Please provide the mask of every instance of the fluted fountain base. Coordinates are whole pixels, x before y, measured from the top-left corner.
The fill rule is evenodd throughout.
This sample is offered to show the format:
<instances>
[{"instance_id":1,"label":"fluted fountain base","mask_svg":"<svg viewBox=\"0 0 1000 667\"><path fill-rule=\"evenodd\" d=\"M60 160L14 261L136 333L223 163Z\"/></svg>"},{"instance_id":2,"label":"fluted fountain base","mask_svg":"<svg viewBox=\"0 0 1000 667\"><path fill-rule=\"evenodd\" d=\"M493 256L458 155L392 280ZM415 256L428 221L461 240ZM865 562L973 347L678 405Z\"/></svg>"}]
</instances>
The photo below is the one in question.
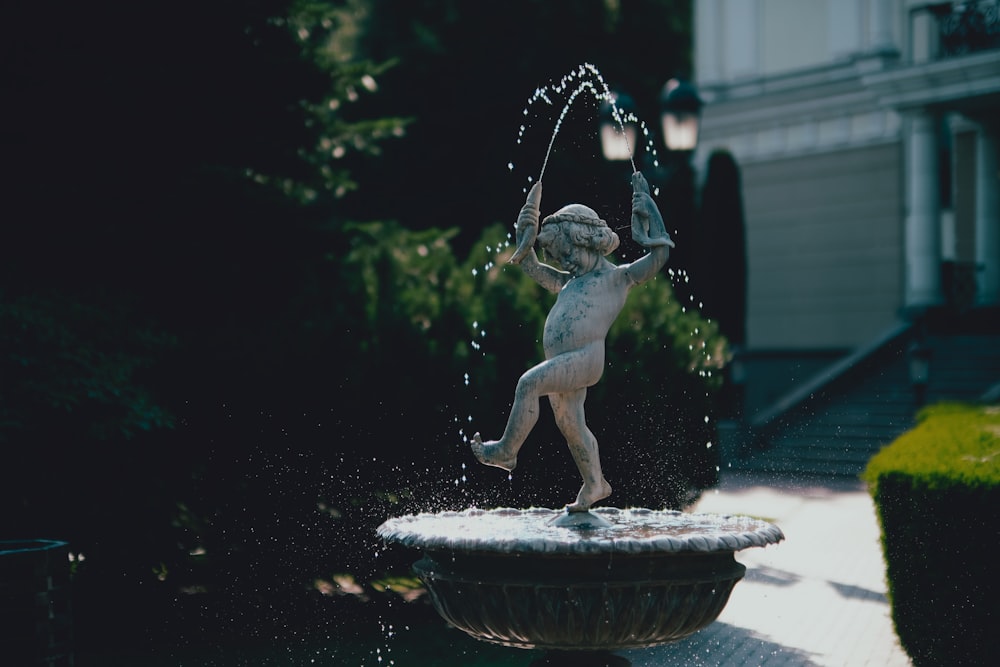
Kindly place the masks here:
<instances>
[{"instance_id":1,"label":"fluted fountain base","mask_svg":"<svg viewBox=\"0 0 1000 667\"><path fill-rule=\"evenodd\" d=\"M499 556L473 553L429 552L413 567L425 583L435 608L450 624L483 641L521 648L560 650L584 650L642 648L682 639L716 620L727 602L734 586L743 576L746 568L734 560L733 553L602 554L594 556Z\"/></svg>"},{"instance_id":2,"label":"fluted fountain base","mask_svg":"<svg viewBox=\"0 0 1000 667\"><path fill-rule=\"evenodd\" d=\"M480 640L512 647L558 651L603 651L647 647L683 639L714 621L723 610L736 583L743 577L746 568L735 560L734 553L744 548L778 543L784 536L775 525L747 517L696 514L638 509L598 508L588 522L577 517L568 528L560 511L536 508L524 510L500 509L414 515L388 520L377 531L385 540L423 549L423 558L414 565L440 615L452 625Z\"/></svg>"}]
</instances>

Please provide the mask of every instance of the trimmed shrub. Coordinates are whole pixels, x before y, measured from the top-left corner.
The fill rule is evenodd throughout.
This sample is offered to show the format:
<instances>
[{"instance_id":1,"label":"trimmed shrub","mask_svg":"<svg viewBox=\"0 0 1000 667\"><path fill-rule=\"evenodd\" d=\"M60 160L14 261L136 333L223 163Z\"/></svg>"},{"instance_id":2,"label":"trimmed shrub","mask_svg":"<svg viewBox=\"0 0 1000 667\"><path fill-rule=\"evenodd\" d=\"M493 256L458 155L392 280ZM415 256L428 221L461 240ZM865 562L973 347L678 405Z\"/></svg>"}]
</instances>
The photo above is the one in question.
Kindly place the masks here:
<instances>
[{"instance_id":1,"label":"trimmed shrub","mask_svg":"<svg viewBox=\"0 0 1000 667\"><path fill-rule=\"evenodd\" d=\"M918 424L873 458L864 474L875 502L881 526L893 620L901 644L916 665L980 665L991 661L986 657L1000 652L998 625L998 589L995 563L1000 533L1000 407L943 404L924 409L918 416Z\"/></svg>"}]
</instances>

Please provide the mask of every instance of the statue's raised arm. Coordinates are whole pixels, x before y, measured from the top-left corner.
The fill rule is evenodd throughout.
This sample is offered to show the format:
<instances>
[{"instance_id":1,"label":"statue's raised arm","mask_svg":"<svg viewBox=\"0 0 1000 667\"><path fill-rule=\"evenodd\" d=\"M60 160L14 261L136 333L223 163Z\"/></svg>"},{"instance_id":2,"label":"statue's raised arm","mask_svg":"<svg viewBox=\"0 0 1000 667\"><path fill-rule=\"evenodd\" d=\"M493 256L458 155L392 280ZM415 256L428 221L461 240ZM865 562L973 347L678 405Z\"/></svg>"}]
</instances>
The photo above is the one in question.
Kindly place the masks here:
<instances>
[{"instance_id":1,"label":"statue's raised arm","mask_svg":"<svg viewBox=\"0 0 1000 667\"><path fill-rule=\"evenodd\" d=\"M542 186L541 180L533 185L529 192L515 224L515 234L516 250L508 262L519 265L530 253L537 237Z\"/></svg>"},{"instance_id":2,"label":"statue's raised arm","mask_svg":"<svg viewBox=\"0 0 1000 667\"><path fill-rule=\"evenodd\" d=\"M539 232L539 216L542 185L539 180L530 190L515 224L515 233L516 249L508 262L520 265L524 273L549 292L558 293L572 276L568 273L539 261L534 248Z\"/></svg>"},{"instance_id":3,"label":"statue's raised arm","mask_svg":"<svg viewBox=\"0 0 1000 667\"><path fill-rule=\"evenodd\" d=\"M656 275L669 259L669 249L675 246L666 229L662 216L650 194L648 183L641 173L637 172L633 176L632 231L633 239L649 249L649 253L628 265L622 267L634 284L642 283Z\"/></svg>"},{"instance_id":4,"label":"statue's raised arm","mask_svg":"<svg viewBox=\"0 0 1000 667\"><path fill-rule=\"evenodd\" d=\"M631 220L632 238L639 244L648 248L663 246L676 247L667 232L661 215L651 197L648 183L643 175L639 172L635 172L632 177L633 193L633 204Z\"/></svg>"}]
</instances>

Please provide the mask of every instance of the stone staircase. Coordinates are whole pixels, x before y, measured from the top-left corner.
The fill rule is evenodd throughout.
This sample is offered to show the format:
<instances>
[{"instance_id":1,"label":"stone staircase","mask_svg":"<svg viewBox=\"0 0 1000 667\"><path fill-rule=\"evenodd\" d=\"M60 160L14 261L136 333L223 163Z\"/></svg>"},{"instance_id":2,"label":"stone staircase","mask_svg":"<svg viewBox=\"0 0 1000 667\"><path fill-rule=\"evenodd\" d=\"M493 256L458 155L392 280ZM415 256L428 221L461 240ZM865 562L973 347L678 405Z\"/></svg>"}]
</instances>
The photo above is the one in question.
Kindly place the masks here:
<instances>
[{"instance_id":1,"label":"stone staircase","mask_svg":"<svg viewBox=\"0 0 1000 667\"><path fill-rule=\"evenodd\" d=\"M820 375L813 383L751 421L749 453L730 462L731 469L785 474L858 476L872 456L913 425L918 405L916 394L910 383L908 349L918 335L916 327L904 325ZM1000 330L964 332L930 328L923 339L931 351L930 372L925 401L931 403L948 400L974 401L1000 394Z\"/></svg>"}]
</instances>

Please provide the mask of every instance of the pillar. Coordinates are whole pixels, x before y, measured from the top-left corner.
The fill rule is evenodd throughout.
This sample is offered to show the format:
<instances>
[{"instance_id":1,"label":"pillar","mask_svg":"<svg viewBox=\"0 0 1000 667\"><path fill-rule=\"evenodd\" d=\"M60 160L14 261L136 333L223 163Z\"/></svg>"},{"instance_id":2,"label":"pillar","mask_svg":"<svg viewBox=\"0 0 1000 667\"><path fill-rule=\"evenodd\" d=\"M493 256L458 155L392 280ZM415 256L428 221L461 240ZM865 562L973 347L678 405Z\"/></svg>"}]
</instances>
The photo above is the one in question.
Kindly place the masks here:
<instances>
[{"instance_id":1,"label":"pillar","mask_svg":"<svg viewBox=\"0 0 1000 667\"><path fill-rule=\"evenodd\" d=\"M905 161L906 181L906 215L904 231L905 254L904 297L904 307L910 310L939 305L943 302L941 284L941 248L937 124L935 116L924 111L910 114L906 143Z\"/></svg>"},{"instance_id":2,"label":"pillar","mask_svg":"<svg viewBox=\"0 0 1000 667\"><path fill-rule=\"evenodd\" d=\"M975 246L977 273L976 306L1000 306L1000 164L998 164L998 146L995 128L981 124L976 139L976 189L975 212Z\"/></svg>"},{"instance_id":3,"label":"pillar","mask_svg":"<svg viewBox=\"0 0 1000 667\"><path fill-rule=\"evenodd\" d=\"M870 16L869 14L868 31L869 47L871 51L878 53L895 52L897 48L893 38L892 19L892 8L889 0L873 0L869 6Z\"/></svg>"}]
</instances>

